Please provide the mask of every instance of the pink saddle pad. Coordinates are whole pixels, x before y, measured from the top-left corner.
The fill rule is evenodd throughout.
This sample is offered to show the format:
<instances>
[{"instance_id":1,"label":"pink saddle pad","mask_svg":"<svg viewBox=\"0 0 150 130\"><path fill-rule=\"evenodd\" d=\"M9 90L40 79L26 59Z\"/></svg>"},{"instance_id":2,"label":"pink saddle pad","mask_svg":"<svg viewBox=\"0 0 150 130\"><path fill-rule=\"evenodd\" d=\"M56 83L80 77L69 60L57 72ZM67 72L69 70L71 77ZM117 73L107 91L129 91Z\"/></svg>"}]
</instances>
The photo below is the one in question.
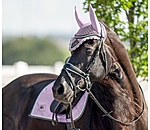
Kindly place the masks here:
<instances>
[{"instance_id":1,"label":"pink saddle pad","mask_svg":"<svg viewBox=\"0 0 150 130\"><path fill-rule=\"evenodd\" d=\"M52 91L52 87L55 81L53 82L48 85L41 91L36 100L31 112L30 117L46 120L52 120L52 116L53 114L50 110L50 106L54 99ZM87 92L85 92L76 105L73 107L72 112L73 120L76 121L82 116L85 109L85 107L87 103L88 96ZM71 119L66 119L66 114L59 114L57 115L58 121L58 122L65 123L71 122Z\"/></svg>"}]
</instances>

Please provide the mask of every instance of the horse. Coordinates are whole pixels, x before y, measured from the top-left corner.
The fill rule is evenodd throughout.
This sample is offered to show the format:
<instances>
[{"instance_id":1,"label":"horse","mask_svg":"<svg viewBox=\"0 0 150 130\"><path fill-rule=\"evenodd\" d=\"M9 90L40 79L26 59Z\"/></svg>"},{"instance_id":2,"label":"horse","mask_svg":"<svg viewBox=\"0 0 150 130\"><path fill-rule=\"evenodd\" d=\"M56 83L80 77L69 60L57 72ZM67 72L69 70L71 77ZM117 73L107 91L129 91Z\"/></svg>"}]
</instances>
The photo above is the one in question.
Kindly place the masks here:
<instances>
[{"instance_id":1,"label":"horse","mask_svg":"<svg viewBox=\"0 0 150 130\"><path fill-rule=\"evenodd\" d=\"M114 31L107 27L103 22L99 22L91 6L89 8L91 23L86 23L76 10L75 12L76 20L80 28L73 38L71 39L70 46L71 56L68 61L64 66L60 74L54 84L53 88L53 94L55 99L61 102L66 103L72 103L76 98L78 93L82 91L87 91L91 98L89 100L84 114L81 120L75 122L75 126L81 128L81 130L87 130L88 128L94 130L148 130L148 125L147 118L148 112L147 107L142 90L137 80L134 72L127 52L123 44L119 38Z\"/></svg>"},{"instance_id":2,"label":"horse","mask_svg":"<svg viewBox=\"0 0 150 130\"><path fill-rule=\"evenodd\" d=\"M148 128L147 105L145 101L144 96L139 86L126 50L123 44L115 32L108 28L105 24L101 22L101 25L105 27L107 35L105 41L97 39L90 39L86 40L80 45L76 48L71 51L71 57L68 58L59 76L52 74L32 74L23 76L16 79L3 88L2 93L2 115L3 117L2 122L2 126L3 130L59 130L65 130L69 128L64 123L60 123L56 126L52 125L51 121L42 120L29 117L29 115L33 107L35 101L38 95L43 88L47 85L55 80L54 85L52 89L54 98L59 101L65 104L71 104L76 101L76 98L81 98L82 95L78 95L82 91L88 91L89 96L85 110L82 116L79 120L75 122L75 126L82 130L86 130L90 129L95 130L142 130L147 130ZM103 112L98 105L101 105L107 112ZM82 23L80 20L80 27ZM93 96L94 94L93 98L89 98Z\"/></svg>"}]
</instances>

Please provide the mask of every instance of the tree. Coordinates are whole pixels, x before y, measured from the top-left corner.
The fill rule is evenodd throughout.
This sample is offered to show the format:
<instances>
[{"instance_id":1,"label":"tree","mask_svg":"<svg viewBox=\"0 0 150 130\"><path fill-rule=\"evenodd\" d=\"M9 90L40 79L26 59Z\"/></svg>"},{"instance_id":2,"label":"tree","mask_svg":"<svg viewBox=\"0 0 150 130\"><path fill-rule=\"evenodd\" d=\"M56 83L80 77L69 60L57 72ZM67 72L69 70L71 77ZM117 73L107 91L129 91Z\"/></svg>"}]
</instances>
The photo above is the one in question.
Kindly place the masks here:
<instances>
[{"instance_id":1,"label":"tree","mask_svg":"<svg viewBox=\"0 0 150 130\"><path fill-rule=\"evenodd\" d=\"M13 63L21 60L26 62L30 65L55 65L53 64L57 61L63 61L64 63L66 56L65 50L61 49L56 46L55 42L54 42L47 38L42 39L36 38L14 38L6 41L3 41L2 48L2 64L5 65L12 65Z\"/></svg>"},{"instance_id":2,"label":"tree","mask_svg":"<svg viewBox=\"0 0 150 130\"><path fill-rule=\"evenodd\" d=\"M98 18L99 19L103 20L106 25L107 25L115 31L117 35L119 35L121 40L129 42L129 46L127 49L133 68L137 77L140 76L144 79L142 80L147 80L148 74L148 0L84 0L86 1L82 4L85 10L85 12L87 12L89 8L88 7L90 3L94 9L96 14ZM126 21L123 20L125 19L121 19L121 14L122 16L123 14L126 19Z\"/></svg>"}]
</instances>

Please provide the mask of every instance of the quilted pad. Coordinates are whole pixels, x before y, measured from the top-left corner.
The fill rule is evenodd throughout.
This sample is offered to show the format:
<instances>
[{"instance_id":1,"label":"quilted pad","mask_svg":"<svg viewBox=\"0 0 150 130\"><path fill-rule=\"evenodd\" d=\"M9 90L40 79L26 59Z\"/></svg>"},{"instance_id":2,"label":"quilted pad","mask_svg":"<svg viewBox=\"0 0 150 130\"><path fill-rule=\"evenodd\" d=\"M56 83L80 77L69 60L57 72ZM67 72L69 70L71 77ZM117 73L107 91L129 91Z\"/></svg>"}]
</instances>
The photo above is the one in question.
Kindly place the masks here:
<instances>
[{"instance_id":1,"label":"quilted pad","mask_svg":"<svg viewBox=\"0 0 150 130\"><path fill-rule=\"evenodd\" d=\"M41 91L36 100L31 112L30 117L46 120L52 120L52 116L53 114L50 110L50 106L54 99L52 89L53 85L55 81L53 82L48 85ZM81 98L76 105L77 106L74 106L72 110L73 120L76 121L81 117L85 109L85 108L87 101L88 95L86 91ZM71 122L71 119L66 119L66 114L59 114L57 115L58 121L58 122L65 123Z\"/></svg>"}]
</instances>

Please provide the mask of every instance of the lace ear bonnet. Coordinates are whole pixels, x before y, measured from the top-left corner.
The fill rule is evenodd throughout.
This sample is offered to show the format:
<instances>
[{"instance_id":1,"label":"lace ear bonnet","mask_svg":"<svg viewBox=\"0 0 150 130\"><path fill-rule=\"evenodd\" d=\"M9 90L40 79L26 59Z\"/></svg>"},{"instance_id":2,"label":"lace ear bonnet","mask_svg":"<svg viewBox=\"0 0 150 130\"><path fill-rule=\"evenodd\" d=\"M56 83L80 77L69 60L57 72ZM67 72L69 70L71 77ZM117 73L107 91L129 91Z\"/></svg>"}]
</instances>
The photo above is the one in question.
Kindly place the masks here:
<instances>
[{"instance_id":1,"label":"lace ear bonnet","mask_svg":"<svg viewBox=\"0 0 150 130\"><path fill-rule=\"evenodd\" d=\"M103 38L104 42L106 38L106 30L104 26L99 22L91 5L89 6L90 20L92 22L88 22L88 23L84 21L84 20L80 15L80 13L79 15L75 6L75 17L78 24L80 28L73 38L70 41L69 47L69 51L71 52L77 48L85 41L91 39L101 39L101 36L103 36L104 40Z\"/></svg>"}]
</instances>

